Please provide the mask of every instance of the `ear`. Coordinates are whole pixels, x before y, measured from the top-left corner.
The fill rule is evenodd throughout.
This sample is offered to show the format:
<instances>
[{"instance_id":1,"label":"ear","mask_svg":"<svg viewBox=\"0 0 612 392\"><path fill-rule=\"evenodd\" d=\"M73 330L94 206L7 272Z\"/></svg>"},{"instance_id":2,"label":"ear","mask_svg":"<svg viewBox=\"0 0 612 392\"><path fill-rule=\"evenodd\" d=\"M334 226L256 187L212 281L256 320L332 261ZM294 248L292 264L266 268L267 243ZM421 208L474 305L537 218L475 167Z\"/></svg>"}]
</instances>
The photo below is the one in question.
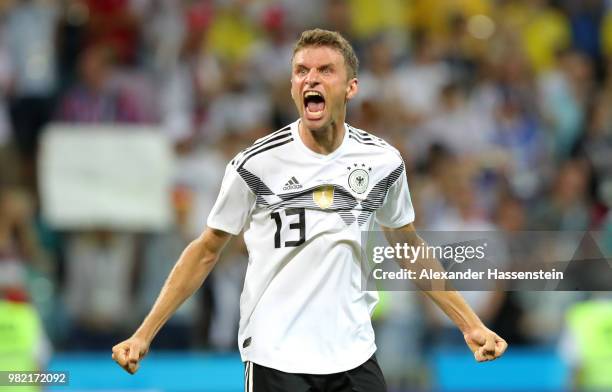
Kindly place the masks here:
<instances>
[{"instance_id":1,"label":"ear","mask_svg":"<svg viewBox=\"0 0 612 392\"><path fill-rule=\"evenodd\" d=\"M293 80L293 76L290 80L290 94L293 100L294 98L294 101L296 97L294 95L294 90L293 85L294 81Z\"/></svg>"},{"instance_id":2,"label":"ear","mask_svg":"<svg viewBox=\"0 0 612 392\"><path fill-rule=\"evenodd\" d=\"M353 78L349 80L346 91L346 98L347 100L351 100L358 92L359 88L358 84L358 80L357 78Z\"/></svg>"}]
</instances>

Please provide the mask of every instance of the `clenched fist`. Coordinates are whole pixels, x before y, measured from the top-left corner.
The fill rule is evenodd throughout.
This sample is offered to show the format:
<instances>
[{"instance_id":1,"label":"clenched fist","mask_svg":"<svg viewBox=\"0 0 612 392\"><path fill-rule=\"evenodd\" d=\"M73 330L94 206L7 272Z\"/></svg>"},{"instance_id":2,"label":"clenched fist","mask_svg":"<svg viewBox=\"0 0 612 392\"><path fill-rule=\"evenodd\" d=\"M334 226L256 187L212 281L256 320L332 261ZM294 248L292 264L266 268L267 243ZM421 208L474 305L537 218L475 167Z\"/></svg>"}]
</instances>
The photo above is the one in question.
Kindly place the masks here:
<instances>
[{"instance_id":1,"label":"clenched fist","mask_svg":"<svg viewBox=\"0 0 612 392\"><path fill-rule=\"evenodd\" d=\"M149 349L149 343L142 339L134 336L116 345L112 349L112 358L122 367L131 374L133 374L138 370L140 361L147 353Z\"/></svg>"},{"instance_id":2,"label":"clenched fist","mask_svg":"<svg viewBox=\"0 0 612 392\"><path fill-rule=\"evenodd\" d=\"M500 337L492 331L485 327L481 327L473 329L469 332L464 334L464 338L468 346L474 354L475 359L479 362L489 361L494 360L501 356L505 351L508 345L505 340Z\"/></svg>"}]
</instances>

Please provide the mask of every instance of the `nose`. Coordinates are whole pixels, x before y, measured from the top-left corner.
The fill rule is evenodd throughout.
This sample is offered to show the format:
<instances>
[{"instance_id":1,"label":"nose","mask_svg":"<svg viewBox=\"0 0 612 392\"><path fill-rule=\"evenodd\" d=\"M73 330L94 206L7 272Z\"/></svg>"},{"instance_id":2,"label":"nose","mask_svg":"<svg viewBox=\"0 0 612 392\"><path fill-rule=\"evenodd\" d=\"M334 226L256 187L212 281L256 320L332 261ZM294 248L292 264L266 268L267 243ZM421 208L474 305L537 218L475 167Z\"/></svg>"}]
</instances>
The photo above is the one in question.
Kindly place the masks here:
<instances>
[{"instance_id":1,"label":"nose","mask_svg":"<svg viewBox=\"0 0 612 392\"><path fill-rule=\"evenodd\" d=\"M305 84L311 87L313 87L319 84L319 79L317 69L311 68L305 78Z\"/></svg>"}]
</instances>

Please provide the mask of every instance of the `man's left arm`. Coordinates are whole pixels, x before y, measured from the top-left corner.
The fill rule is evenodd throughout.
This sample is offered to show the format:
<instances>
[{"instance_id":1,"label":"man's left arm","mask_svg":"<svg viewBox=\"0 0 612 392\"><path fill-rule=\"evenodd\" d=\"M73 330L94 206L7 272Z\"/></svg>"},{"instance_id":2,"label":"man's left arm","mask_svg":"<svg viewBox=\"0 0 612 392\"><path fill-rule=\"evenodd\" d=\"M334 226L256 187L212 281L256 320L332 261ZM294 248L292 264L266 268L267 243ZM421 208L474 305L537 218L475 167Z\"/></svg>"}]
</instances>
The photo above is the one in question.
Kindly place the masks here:
<instances>
[{"instance_id":1,"label":"man's left arm","mask_svg":"<svg viewBox=\"0 0 612 392\"><path fill-rule=\"evenodd\" d=\"M473 353L476 360L481 362L493 360L501 356L507 348L506 341L488 328L484 324L463 298L460 293L448 287L448 282L434 281L416 281L417 286L454 322L461 331L468 346ZM412 223L398 228L383 227L387 239L392 246L405 243L413 247L423 246L424 242L418 235ZM445 270L437 259L425 259L420 257L412 263L404 258L398 261L401 267L410 270L416 271L419 277L419 270L425 268L440 271Z\"/></svg>"}]
</instances>

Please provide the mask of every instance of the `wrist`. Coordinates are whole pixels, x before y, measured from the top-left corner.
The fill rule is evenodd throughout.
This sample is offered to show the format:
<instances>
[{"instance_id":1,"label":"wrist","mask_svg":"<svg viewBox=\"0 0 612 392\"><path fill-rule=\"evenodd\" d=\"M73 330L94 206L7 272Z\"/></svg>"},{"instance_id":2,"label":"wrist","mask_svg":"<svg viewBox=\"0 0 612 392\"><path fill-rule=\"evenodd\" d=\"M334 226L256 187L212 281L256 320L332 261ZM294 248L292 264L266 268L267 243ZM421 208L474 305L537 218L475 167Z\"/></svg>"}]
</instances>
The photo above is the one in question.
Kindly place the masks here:
<instances>
[{"instance_id":1,"label":"wrist","mask_svg":"<svg viewBox=\"0 0 612 392\"><path fill-rule=\"evenodd\" d=\"M476 320L471 320L464 325L459 327L463 334L469 334L473 332L473 331L485 329L486 327L483 322L479 319L474 319Z\"/></svg>"},{"instance_id":2,"label":"wrist","mask_svg":"<svg viewBox=\"0 0 612 392\"><path fill-rule=\"evenodd\" d=\"M136 330L132 336L132 338L135 338L143 341L148 345L150 344L153 339L154 335L154 334L149 331L141 326L141 327Z\"/></svg>"}]
</instances>

